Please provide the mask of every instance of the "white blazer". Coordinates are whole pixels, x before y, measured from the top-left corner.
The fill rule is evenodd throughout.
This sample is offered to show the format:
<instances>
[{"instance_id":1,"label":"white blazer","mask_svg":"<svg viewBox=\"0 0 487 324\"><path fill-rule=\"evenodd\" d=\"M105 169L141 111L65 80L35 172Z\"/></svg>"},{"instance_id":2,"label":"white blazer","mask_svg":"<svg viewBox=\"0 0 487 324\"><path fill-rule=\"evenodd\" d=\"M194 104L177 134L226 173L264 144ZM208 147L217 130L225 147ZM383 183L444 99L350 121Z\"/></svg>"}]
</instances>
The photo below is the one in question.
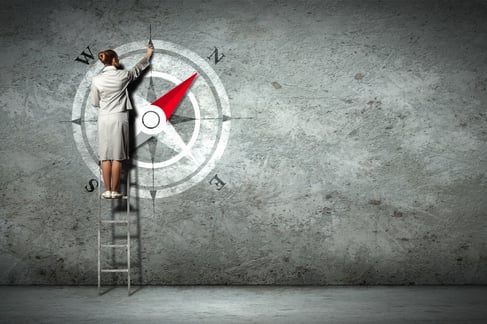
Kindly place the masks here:
<instances>
[{"instance_id":1,"label":"white blazer","mask_svg":"<svg viewBox=\"0 0 487 324\"><path fill-rule=\"evenodd\" d=\"M133 108L128 95L127 87L130 82L138 78L142 71L150 65L150 61L145 57L129 70L120 70L113 66L105 66L103 70L92 79L91 90L91 102L93 106L100 109L99 114L106 114L118 112L124 112Z\"/></svg>"}]
</instances>

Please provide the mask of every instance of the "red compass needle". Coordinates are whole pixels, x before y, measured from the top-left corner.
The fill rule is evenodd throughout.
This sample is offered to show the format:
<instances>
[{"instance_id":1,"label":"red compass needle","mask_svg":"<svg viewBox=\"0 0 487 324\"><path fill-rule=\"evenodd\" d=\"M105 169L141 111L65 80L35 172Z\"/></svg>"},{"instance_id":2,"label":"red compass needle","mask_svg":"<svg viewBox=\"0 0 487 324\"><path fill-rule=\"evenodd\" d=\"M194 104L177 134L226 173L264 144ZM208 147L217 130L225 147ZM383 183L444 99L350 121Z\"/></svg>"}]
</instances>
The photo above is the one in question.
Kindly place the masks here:
<instances>
[{"instance_id":1,"label":"red compass needle","mask_svg":"<svg viewBox=\"0 0 487 324\"><path fill-rule=\"evenodd\" d=\"M194 80L198 73L194 73L193 75L181 83L159 98L151 104L161 108L165 114L166 118L166 121L168 121L176 109Z\"/></svg>"}]
</instances>

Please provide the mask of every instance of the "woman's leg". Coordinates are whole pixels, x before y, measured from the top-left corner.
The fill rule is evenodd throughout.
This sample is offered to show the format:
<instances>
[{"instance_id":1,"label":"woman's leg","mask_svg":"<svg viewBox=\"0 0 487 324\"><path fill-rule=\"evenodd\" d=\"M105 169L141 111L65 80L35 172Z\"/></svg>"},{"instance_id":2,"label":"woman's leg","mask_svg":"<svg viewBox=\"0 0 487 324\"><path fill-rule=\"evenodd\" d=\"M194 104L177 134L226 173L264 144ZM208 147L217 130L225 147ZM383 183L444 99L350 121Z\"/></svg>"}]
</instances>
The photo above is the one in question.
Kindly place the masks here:
<instances>
[{"instance_id":1,"label":"woman's leg","mask_svg":"<svg viewBox=\"0 0 487 324\"><path fill-rule=\"evenodd\" d=\"M111 182L112 174L111 176L112 170L112 161L108 160L103 160L101 164L102 169L102 173L105 189L107 191L111 191Z\"/></svg>"},{"instance_id":2,"label":"woman's leg","mask_svg":"<svg viewBox=\"0 0 487 324\"><path fill-rule=\"evenodd\" d=\"M111 168L112 182L111 191L116 192L118 192L119 182L122 166L122 162L120 161L114 160L113 162L112 160Z\"/></svg>"}]
</instances>

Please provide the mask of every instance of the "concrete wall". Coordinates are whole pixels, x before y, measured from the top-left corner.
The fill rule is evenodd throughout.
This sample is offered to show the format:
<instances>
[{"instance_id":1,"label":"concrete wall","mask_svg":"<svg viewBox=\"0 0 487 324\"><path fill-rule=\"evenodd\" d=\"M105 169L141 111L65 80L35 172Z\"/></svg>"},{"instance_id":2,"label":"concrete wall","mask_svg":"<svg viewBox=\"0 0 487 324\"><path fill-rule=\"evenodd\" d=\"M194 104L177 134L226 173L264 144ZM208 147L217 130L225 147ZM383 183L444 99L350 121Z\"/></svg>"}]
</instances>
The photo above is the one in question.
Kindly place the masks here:
<instances>
[{"instance_id":1,"label":"concrete wall","mask_svg":"<svg viewBox=\"0 0 487 324\"><path fill-rule=\"evenodd\" d=\"M216 72L228 96L231 114L229 137L223 152L206 175L183 192L156 197L163 185L154 189L138 187L135 176L132 199L133 283L156 284L487 284L487 176L487 107L487 5L486 1L152 1L12 1L3 4L0 13L1 68L0 81L1 137L0 284L96 284L98 191L88 192L90 179L97 178L78 144L84 140L78 130L89 121L72 121L75 98L89 71L100 69L94 59L85 64L75 60L88 45L93 52L134 42L147 42L151 23L153 39L179 45L197 55ZM225 55L216 64L211 54L215 47ZM210 181L215 175L226 183L222 188ZM103 201L104 213L118 204ZM178 132L194 124L180 122ZM154 179L159 184L167 181L162 174ZM119 262L123 256L106 256Z\"/></svg>"}]
</instances>

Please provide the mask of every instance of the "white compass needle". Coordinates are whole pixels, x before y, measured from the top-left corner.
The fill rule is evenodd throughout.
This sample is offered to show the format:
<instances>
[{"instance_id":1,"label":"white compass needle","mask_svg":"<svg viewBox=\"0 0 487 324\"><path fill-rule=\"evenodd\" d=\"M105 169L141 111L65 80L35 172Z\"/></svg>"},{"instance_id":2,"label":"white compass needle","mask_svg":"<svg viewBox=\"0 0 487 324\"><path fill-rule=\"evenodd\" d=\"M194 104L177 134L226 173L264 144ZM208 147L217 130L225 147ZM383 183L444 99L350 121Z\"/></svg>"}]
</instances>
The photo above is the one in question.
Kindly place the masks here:
<instances>
[{"instance_id":1,"label":"white compass needle","mask_svg":"<svg viewBox=\"0 0 487 324\"><path fill-rule=\"evenodd\" d=\"M168 120L163 128L161 133L157 135L157 140L175 151L179 154L179 153L183 152L185 156L188 156L193 162L197 163L196 159L195 159L190 150L190 149L185 143L172 124Z\"/></svg>"},{"instance_id":2,"label":"white compass needle","mask_svg":"<svg viewBox=\"0 0 487 324\"><path fill-rule=\"evenodd\" d=\"M164 113L161 109L155 106L151 105L148 101L141 97L136 95L134 98L134 102L137 114L135 125L136 143L137 148L152 137L156 137L158 141L171 149L177 153L183 152L184 155L189 157L193 162L197 163L189 148L171 123L166 120Z\"/></svg>"}]
</instances>

